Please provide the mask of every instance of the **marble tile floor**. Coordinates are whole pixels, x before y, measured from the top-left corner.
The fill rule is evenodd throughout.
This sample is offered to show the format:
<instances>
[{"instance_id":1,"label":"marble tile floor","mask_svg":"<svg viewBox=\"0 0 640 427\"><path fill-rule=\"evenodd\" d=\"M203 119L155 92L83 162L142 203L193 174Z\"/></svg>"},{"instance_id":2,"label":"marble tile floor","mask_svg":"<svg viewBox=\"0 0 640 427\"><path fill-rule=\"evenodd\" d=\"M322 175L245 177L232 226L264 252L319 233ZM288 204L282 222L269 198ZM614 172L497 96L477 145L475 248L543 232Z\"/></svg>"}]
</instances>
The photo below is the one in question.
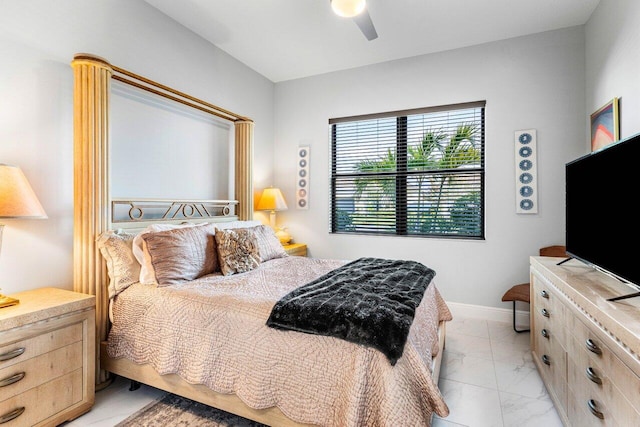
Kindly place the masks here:
<instances>
[{"instance_id":1,"label":"marble tile floor","mask_svg":"<svg viewBox=\"0 0 640 427\"><path fill-rule=\"evenodd\" d=\"M512 329L511 324L457 316L447 327L447 339L439 384L451 413L445 420L434 416L433 427L540 427L562 427L561 422L532 361L529 349L530 333L516 334ZM96 394L96 403L90 412L63 426L68 427L111 427L164 394L164 392L144 385L137 391L128 391L129 381L118 377L112 385Z\"/></svg>"},{"instance_id":2,"label":"marble tile floor","mask_svg":"<svg viewBox=\"0 0 640 427\"><path fill-rule=\"evenodd\" d=\"M450 415L444 419L434 417L432 427L458 427L462 426L475 427L562 427L562 423L551 401L533 362L530 350L530 333L514 333L511 323L456 317L447 326L446 344L439 382L439 386L450 409Z\"/></svg>"}]
</instances>

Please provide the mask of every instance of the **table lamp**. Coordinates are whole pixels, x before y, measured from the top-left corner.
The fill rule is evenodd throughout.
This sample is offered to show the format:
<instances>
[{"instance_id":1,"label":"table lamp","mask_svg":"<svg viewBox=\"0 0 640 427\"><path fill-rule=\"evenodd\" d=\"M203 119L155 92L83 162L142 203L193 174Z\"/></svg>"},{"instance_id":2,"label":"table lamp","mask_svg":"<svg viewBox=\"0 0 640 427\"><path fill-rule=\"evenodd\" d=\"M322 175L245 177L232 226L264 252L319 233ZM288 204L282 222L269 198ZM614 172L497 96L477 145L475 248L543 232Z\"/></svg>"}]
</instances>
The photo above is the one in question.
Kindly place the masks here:
<instances>
[{"instance_id":1,"label":"table lamp","mask_svg":"<svg viewBox=\"0 0 640 427\"><path fill-rule=\"evenodd\" d=\"M264 189L256 208L258 210L266 210L270 211L270 225L275 231L276 225L276 211L288 210L288 206L280 189L272 187Z\"/></svg>"},{"instance_id":2,"label":"table lamp","mask_svg":"<svg viewBox=\"0 0 640 427\"><path fill-rule=\"evenodd\" d=\"M19 167L3 164L0 163L0 219L6 219L47 218L45 211L38 200L29 183ZM12 305L18 304L19 300L5 296L0 293L0 308ZM4 224L0 224L0 251L2 244L2 235Z\"/></svg>"},{"instance_id":3,"label":"table lamp","mask_svg":"<svg viewBox=\"0 0 640 427\"><path fill-rule=\"evenodd\" d=\"M275 233L281 243L286 244L291 240L291 236L283 229L277 229L276 224L276 211L280 211L288 209L285 199L280 189L272 187L264 189L256 208L258 210L266 210L270 211L270 227L277 233Z\"/></svg>"}]
</instances>

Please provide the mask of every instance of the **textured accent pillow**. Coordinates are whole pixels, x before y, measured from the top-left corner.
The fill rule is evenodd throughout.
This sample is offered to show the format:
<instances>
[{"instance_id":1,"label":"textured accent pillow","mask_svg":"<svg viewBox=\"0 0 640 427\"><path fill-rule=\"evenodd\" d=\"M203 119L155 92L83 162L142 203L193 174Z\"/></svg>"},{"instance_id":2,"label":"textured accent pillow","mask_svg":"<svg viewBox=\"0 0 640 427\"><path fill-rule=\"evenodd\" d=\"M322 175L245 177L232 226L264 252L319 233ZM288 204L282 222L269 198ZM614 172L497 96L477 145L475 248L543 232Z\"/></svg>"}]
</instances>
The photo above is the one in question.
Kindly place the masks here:
<instances>
[{"instance_id":1,"label":"textured accent pillow","mask_svg":"<svg viewBox=\"0 0 640 427\"><path fill-rule=\"evenodd\" d=\"M153 224L147 227L134 238L133 245L133 253L140 265L141 264L139 281L143 284L156 285L158 284L156 278L150 255L146 247L146 244L142 236L147 233L151 233L163 231L180 228L191 227L198 225L193 223L177 224L166 224L161 223L157 224Z\"/></svg>"},{"instance_id":2,"label":"textured accent pillow","mask_svg":"<svg viewBox=\"0 0 640 427\"><path fill-rule=\"evenodd\" d=\"M217 243L218 256L221 270L225 276L237 273L247 272L254 269L260 265L260 256L255 232L249 228L235 228L237 229L217 230L215 235Z\"/></svg>"},{"instance_id":3,"label":"textured accent pillow","mask_svg":"<svg viewBox=\"0 0 640 427\"><path fill-rule=\"evenodd\" d=\"M250 228L254 233L256 237L259 253L262 262L274 259L288 256L284 248L275 234L274 230L269 226L262 225Z\"/></svg>"},{"instance_id":4,"label":"textured accent pillow","mask_svg":"<svg viewBox=\"0 0 640 427\"><path fill-rule=\"evenodd\" d=\"M216 230L214 224L207 224L192 227L180 228L152 233L147 233L142 236L151 259L158 286L167 286L195 279L214 272L218 270L218 264L214 238Z\"/></svg>"},{"instance_id":5,"label":"textured accent pillow","mask_svg":"<svg viewBox=\"0 0 640 427\"><path fill-rule=\"evenodd\" d=\"M140 273L140 265L134 256L132 250L132 244L136 234L117 234L112 231L108 231L101 234L96 241L99 249L102 255L106 261L108 273L110 279L108 288L109 298L113 298L132 284L138 282Z\"/></svg>"}]
</instances>

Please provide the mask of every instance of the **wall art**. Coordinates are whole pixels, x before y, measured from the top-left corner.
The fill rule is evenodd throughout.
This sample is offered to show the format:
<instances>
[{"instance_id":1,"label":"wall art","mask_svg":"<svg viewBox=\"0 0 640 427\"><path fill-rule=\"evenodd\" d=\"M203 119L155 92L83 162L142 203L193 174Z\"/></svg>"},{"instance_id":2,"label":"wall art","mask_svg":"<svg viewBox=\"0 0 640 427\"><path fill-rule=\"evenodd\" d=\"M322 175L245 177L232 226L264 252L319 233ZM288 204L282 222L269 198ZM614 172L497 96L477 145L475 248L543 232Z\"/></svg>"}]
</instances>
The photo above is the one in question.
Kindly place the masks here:
<instances>
[{"instance_id":1,"label":"wall art","mask_svg":"<svg viewBox=\"0 0 640 427\"><path fill-rule=\"evenodd\" d=\"M309 205L309 177L310 155L310 146L300 146L297 150L297 154L296 158L297 162L296 187L296 209L308 209Z\"/></svg>"},{"instance_id":2,"label":"wall art","mask_svg":"<svg viewBox=\"0 0 640 427\"><path fill-rule=\"evenodd\" d=\"M529 214L534 214L538 212L537 177L536 144L537 137L535 129L515 131L515 183L516 213Z\"/></svg>"},{"instance_id":3,"label":"wall art","mask_svg":"<svg viewBox=\"0 0 640 427\"><path fill-rule=\"evenodd\" d=\"M619 98L614 98L599 109L590 116L591 130L591 150L595 151L604 147L618 140L619 140Z\"/></svg>"}]
</instances>

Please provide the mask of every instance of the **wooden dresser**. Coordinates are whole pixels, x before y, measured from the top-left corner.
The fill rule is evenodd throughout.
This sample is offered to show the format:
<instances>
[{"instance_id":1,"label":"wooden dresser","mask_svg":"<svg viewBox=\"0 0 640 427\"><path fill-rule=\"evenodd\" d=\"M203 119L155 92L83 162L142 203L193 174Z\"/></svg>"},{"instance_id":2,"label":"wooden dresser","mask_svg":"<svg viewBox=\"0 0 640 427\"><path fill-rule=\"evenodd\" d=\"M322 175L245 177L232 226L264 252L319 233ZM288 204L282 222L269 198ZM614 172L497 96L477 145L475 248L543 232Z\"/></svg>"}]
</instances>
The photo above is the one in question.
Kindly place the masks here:
<instances>
[{"instance_id":1,"label":"wooden dresser","mask_svg":"<svg viewBox=\"0 0 640 427\"><path fill-rule=\"evenodd\" d=\"M531 257L531 343L534 361L564 424L577 427L598 426L640 426L640 297L609 303L606 298L632 293L633 289L610 277L574 259L559 266L556 264L563 258Z\"/></svg>"},{"instance_id":2,"label":"wooden dresser","mask_svg":"<svg viewBox=\"0 0 640 427\"><path fill-rule=\"evenodd\" d=\"M87 412L94 404L95 362L95 297L55 288L44 288L10 295L21 300L18 305L0 309L0 424L8 426L55 426Z\"/></svg>"}]
</instances>

